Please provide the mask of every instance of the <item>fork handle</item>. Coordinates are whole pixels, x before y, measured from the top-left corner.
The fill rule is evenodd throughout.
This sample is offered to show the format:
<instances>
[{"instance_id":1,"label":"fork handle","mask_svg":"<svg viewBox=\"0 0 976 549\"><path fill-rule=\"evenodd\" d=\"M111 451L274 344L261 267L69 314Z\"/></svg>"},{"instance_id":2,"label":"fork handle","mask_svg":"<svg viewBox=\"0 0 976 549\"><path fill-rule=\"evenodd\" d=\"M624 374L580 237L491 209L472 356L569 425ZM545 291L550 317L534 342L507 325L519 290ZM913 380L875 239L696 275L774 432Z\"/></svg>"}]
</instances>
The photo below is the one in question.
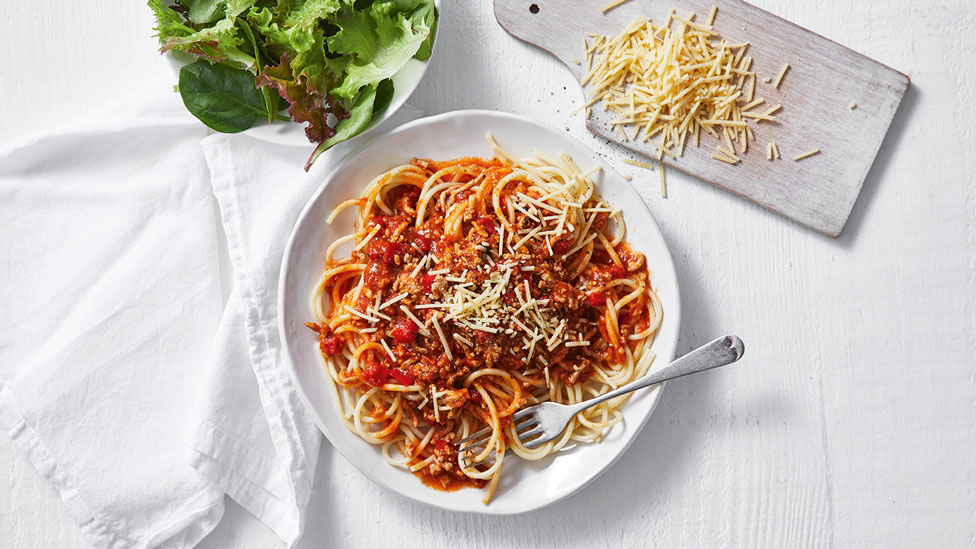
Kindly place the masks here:
<instances>
[{"instance_id":1,"label":"fork handle","mask_svg":"<svg viewBox=\"0 0 976 549\"><path fill-rule=\"evenodd\" d=\"M744 344L736 335L726 335L692 351L671 363L667 366L614 390L576 405L578 412L615 397L662 382L695 373L729 364L736 361L744 355Z\"/></svg>"}]
</instances>

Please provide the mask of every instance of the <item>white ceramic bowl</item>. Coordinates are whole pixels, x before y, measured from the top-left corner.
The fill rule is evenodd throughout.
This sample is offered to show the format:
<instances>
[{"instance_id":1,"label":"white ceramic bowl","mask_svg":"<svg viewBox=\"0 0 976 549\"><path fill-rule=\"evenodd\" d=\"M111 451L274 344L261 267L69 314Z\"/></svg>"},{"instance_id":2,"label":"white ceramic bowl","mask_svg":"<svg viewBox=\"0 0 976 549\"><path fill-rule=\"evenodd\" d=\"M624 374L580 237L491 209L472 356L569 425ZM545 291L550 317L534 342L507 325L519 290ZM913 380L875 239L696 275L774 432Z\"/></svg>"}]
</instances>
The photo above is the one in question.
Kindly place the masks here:
<instances>
[{"instance_id":1,"label":"white ceramic bowl","mask_svg":"<svg viewBox=\"0 0 976 549\"><path fill-rule=\"evenodd\" d=\"M613 427L602 443L582 445L537 462L525 462L511 455L505 462L499 486L489 506L481 504L482 490L466 489L448 493L431 490L406 470L386 464L377 446L370 445L348 430L339 419L315 338L303 324L313 318L309 298L321 275L326 247L335 239L352 231L355 212L347 210L329 227L324 221L334 206L342 201L361 196L366 185L377 175L414 157L444 160L464 156L490 157L492 153L484 138L490 131L504 148L525 157L534 149L552 153L563 152L571 156L583 171L599 164L604 170L594 179L604 199L622 210L633 247L645 254L664 310L664 321L652 348L658 355L653 368L665 366L675 354L680 314L678 285L670 253L657 225L640 196L627 181L587 147L564 132L535 121L505 113L469 110L452 112L414 121L391 131L335 168L304 208L293 231L283 257L279 289L279 327L285 347L284 362L310 414L331 443L367 477L401 495L417 501L445 509L488 514L511 514L529 511L556 502L582 488L610 466L636 438L660 398L662 385L637 393L623 409L625 423Z\"/></svg>"},{"instance_id":2,"label":"white ceramic bowl","mask_svg":"<svg viewBox=\"0 0 976 549\"><path fill-rule=\"evenodd\" d=\"M420 83L436 50L441 21L441 0L433 0L438 13L438 30L435 34L430 57L424 61L412 58L396 73L391 77L395 91L389 105L381 115L373 118L365 130L358 135L365 134L388 119L404 105ZM250 135L268 142L292 146L309 146L310 152L316 146L308 140L305 134L306 124L278 121L270 123L263 119L246 131ZM165 55L177 80L181 66L194 62L197 58L189 54L176 52Z\"/></svg>"}]
</instances>

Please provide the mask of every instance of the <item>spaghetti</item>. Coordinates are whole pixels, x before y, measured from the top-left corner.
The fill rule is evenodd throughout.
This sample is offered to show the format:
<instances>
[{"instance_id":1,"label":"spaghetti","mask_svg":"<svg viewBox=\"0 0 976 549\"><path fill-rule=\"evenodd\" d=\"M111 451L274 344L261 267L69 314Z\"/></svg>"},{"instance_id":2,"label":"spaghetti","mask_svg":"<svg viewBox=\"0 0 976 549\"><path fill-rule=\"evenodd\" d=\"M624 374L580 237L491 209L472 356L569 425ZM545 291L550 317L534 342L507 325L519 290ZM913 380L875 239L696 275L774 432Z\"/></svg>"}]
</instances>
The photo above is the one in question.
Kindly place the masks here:
<instances>
[{"instance_id":1,"label":"spaghetti","mask_svg":"<svg viewBox=\"0 0 976 549\"><path fill-rule=\"evenodd\" d=\"M317 322L307 324L317 335L339 413L347 427L368 442L380 446L388 463L406 467L432 488L451 490L467 486L484 487L486 505L494 493L507 449L523 459L538 460L570 444L597 440L623 417L619 409L630 395L610 400L579 414L561 437L531 450L520 444L510 417L522 407L545 401L577 403L632 381L648 372L654 356L650 349L662 319L662 306L651 286L645 257L628 246L622 215L598 196L591 179L599 168L583 173L566 154L517 160L490 137L495 159L464 158L443 162L415 159L372 180L363 197L341 203L330 213L329 224L346 208L358 208L357 231L333 242L326 251L325 271L311 299ZM453 443L487 426L492 429L481 457L495 458L473 468L479 457L461 462ZM348 257L336 257L340 245L353 247Z\"/></svg>"}]
</instances>

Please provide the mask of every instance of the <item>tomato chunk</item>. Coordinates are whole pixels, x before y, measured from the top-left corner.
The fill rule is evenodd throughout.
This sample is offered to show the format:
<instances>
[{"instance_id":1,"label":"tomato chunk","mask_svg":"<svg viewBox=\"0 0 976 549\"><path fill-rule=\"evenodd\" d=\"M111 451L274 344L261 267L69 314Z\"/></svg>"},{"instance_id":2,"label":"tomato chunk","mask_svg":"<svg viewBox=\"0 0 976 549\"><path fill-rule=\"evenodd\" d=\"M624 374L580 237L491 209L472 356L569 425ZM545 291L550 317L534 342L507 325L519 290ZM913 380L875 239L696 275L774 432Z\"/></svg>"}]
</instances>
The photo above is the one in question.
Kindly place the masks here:
<instances>
[{"instance_id":1,"label":"tomato chunk","mask_svg":"<svg viewBox=\"0 0 976 549\"><path fill-rule=\"evenodd\" d=\"M396 262L396 257L401 256L409 250L409 245L401 242L395 243L391 242L387 242L384 248L383 261L388 264L392 264Z\"/></svg>"},{"instance_id":2,"label":"tomato chunk","mask_svg":"<svg viewBox=\"0 0 976 549\"><path fill-rule=\"evenodd\" d=\"M338 336L330 335L321 339L320 344L320 348L323 353L329 356L332 356L340 354L343 347L343 342Z\"/></svg>"},{"instance_id":3,"label":"tomato chunk","mask_svg":"<svg viewBox=\"0 0 976 549\"><path fill-rule=\"evenodd\" d=\"M392 330L392 335L397 344L408 344L413 342L419 330L418 326L410 320L402 320L396 324Z\"/></svg>"},{"instance_id":4,"label":"tomato chunk","mask_svg":"<svg viewBox=\"0 0 976 549\"><path fill-rule=\"evenodd\" d=\"M366 223L367 227L371 229L377 227L381 227L385 228L388 224L388 219L383 216L372 216L367 219Z\"/></svg>"},{"instance_id":5,"label":"tomato chunk","mask_svg":"<svg viewBox=\"0 0 976 549\"><path fill-rule=\"evenodd\" d=\"M414 377L400 368L394 368L390 370L390 375L398 382L403 385L412 385L414 382Z\"/></svg>"},{"instance_id":6,"label":"tomato chunk","mask_svg":"<svg viewBox=\"0 0 976 549\"><path fill-rule=\"evenodd\" d=\"M625 269L619 265L613 264L608 268L608 272L615 278L620 278L626 275Z\"/></svg>"},{"instance_id":7,"label":"tomato chunk","mask_svg":"<svg viewBox=\"0 0 976 549\"><path fill-rule=\"evenodd\" d=\"M431 243L429 239L424 236L420 234L415 234L412 239L412 242L425 253L429 251Z\"/></svg>"},{"instance_id":8,"label":"tomato chunk","mask_svg":"<svg viewBox=\"0 0 976 549\"><path fill-rule=\"evenodd\" d=\"M569 251L570 243L568 240L560 240L551 244L552 249L554 255L562 255Z\"/></svg>"},{"instance_id":9,"label":"tomato chunk","mask_svg":"<svg viewBox=\"0 0 976 549\"><path fill-rule=\"evenodd\" d=\"M436 279L435 275L425 274L422 279L422 288L425 293L430 293L432 289L432 285Z\"/></svg>"},{"instance_id":10,"label":"tomato chunk","mask_svg":"<svg viewBox=\"0 0 976 549\"><path fill-rule=\"evenodd\" d=\"M598 291L588 295L588 302L591 307L597 307L602 306L606 304L606 295L602 291Z\"/></svg>"},{"instance_id":11,"label":"tomato chunk","mask_svg":"<svg viewBox=\"0 0 976 549\"><path fill-rule=\"evenodd\" d=\"M374 360L370 360L363 371L362 375L362 379L371 385L379 387L386 383L390 376L390 372L389 368L383 366Z\"/></svg>"},{"instance_id":12,"label":"tomato chunk","mask_svg":"<svg viewBox=\"0 0 976 549\"><path fill-rule=\"evenodd\" d=\"M495 231L495 225L494 221L491 217L487 216L479 216L476 221L490 234Z\"/></svg>"},{"instance_id":13,"label":"tomato chunk","mask_svg":"<svg viewBox=\"0 0 976 549\"><path fill-rule=\"evenodd\" d=\"M385 240L373 238L367 248L367 254L370 259L376 261L382 261L384 258L386 249L389 243Z\"/></svg>"}]
</instances>

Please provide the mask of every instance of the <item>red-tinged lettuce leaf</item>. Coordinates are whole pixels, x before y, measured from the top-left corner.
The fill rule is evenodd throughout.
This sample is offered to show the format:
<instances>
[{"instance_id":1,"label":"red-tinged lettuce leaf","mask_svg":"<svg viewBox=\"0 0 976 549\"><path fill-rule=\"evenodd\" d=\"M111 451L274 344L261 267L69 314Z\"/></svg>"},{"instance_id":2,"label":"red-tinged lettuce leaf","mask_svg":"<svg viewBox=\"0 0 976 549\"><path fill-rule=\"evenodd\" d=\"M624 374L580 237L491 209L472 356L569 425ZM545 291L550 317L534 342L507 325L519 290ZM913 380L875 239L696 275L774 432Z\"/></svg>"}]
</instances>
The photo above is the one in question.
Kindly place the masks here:
<instances>
[{"instance_id":1,"label":"red-tinged lettuce leaf","mask_svg":"<svg viewBox=\"0 0 976 549\"><path fill-rule=\"evenodd\" d=\"M156 25L153 27L156 32L156 37L162 42L171 37L191 34L196 31L187 25L183 16L176 8L163 5L161 0L149 0L147 4L154 12L156 19Z\"/></svg>"},{"instance_id":2,"label":"red-tinged lettuce leaf","mask_svg":"<svg viewBox=\"0 0 976 549\"><path fill-rule=\"evenodd\" d=\"M349 113L345 109L340 101L333 100L310 84L308 77L302 74L295 76L287 53L282 55L279 66L266 66L256 80L258 87L270 86L277 90L280 96L290 104L287 112L295 122L307 123L306 135L311 142L320 143L334 136L337 130L328 124L330 114L340 121L348 117Z\"/></svg>"},{"instance_id":3,"label":"red-tinged lettuce leaf","mask_svg":"<svg viewBox=\"0 0 976 549\"><path fill-rule=\"evenodd\" d=\"M325 140L316 147L305 166L307 172L316 159L328 149L337 144L351 138L365 130L368 126L375 112L383 108L387 105L377 106L377 100L388 104L392 93L392 81L385 80L378 85L370 85L364 88L357 98L349 112L349 116L337 124L335 135ZM378 97L378 87L383 87L382 97Z\"/></svg>"},{"instance_id":4,"label":"red-tinged lettuce leaf","mask_svg":"<svg viewBox=\"0 0 976 549\"><path fill-rule=\"evenodd\" d=\"M233 18L225 18L208 27L196 30L185 23L179 13L172 9L162 5L161 0L150 0L149 5L155 11L157 18L157 35L162 45L161 49L164 53L171 50L186 52L216 62L226 62L244 69L254 70L256 66L254 57L240 48L248 43Z\"/></svg>"},{"instance_id":5,"label":"red-tinged lettuce leaf","mask_svg":"<svg viewBox=\"0 0 976 549\"><path fill-rule=\"evenodd\" d=\"M305 28L299 25L288 27L280 23L281 15L276 16L268 8L252 8L248 14L248 20L264 38L267 49L280 53L289 53L292 70L295 77L304 76L308 82L323 94L327 94L342 81L348 61L346 56L334 58L327 55L324 30L322 25L315 25Z\"/></svg>"}]
</instances>

